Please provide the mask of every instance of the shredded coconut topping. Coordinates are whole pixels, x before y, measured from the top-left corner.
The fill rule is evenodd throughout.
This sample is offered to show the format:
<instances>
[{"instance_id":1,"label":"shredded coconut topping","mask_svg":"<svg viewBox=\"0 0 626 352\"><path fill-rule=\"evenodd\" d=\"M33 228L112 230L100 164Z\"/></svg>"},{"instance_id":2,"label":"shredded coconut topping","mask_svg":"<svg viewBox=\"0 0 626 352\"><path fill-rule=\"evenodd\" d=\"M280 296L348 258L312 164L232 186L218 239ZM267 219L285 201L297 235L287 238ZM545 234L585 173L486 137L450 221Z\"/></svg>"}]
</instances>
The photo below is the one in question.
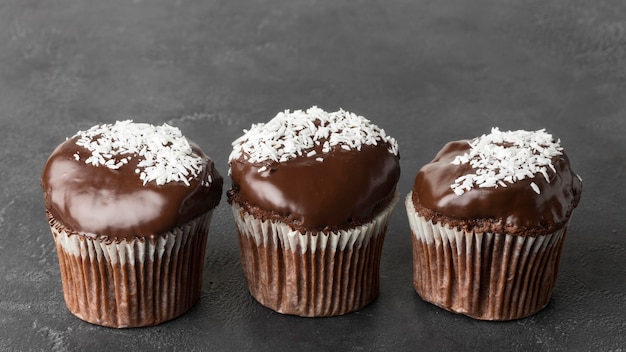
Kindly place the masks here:
<instances>
[{"instance_id":1,"label":"shredded coconut topping","mask_svg":"<svg viewBox=\"0 0 626 352\"><path fill-rule=\"evenodd\" d=\"M131 119L110 124L97 125L85 131L79 131L75 136L79 137L76 142L77 145L85 148L91 152L90 156L83 159L85 163L95 166L103 166L113 169L118 169L134 158L139 159L135 172L143 182L144 185L154 181L158 185L163 185L170 182L182 182L189 186L189 181L200 174L203 168L203 162L202 158L194 154L191 146L180 130L167 124L156 126L145 123L134 123ZM77 153L73 155L76 160L81 160L82 156Z\"/></svg>"},{"instance_id":2,"label":"shredded coconut topping","mask_svg":"<svg viewBox=\"0 0 626 352\"><path fill-rule=\"evenodd\" d=\"M481 187L507 187L507 183L512 184L517 181L542 175L549 184L550 180L546 169L550 168L553 172L557 172L552 164L552 158L562 154L563 149L560 145L560 140L554 141L551 134L546 133L544 129L533 131L520 130L502 132L495 126L490 134L479 137L470 142L470 151L455 158L451 163L456 165L469 164L476 172L472 174L467 174L457 178L451 187L455 194L460 195L476 186ZM530 185L533 191L540 195L540 189L533 181Z\"/></svg>"},{"instance_id":3,"label":"shredded coconut topping","mask_svg":"<svg viewBox=\"0 0 626 352\"><path fill-rule=\"evenodd\" d=\"M270 161L277 162L285 162L290 159L302 156L312 158L319 162L323 162L323 155L330 152L333 147L338 146L346 150L360 150L363 145L375 145L379 142L387 142L390 146L387 151L398 156L398 146L395 139L386 135L385 131L372 123L364 117L342 110L335 112L327 112L314 106L305 111L299 110L292 111L286 110L276 115L273 119L266 123L253 124L250 130L244 130L244 135L232 142L233 150L229 157L229 161L243 157L252 163L257 163ZM321 146L321 154L312 149ZM259 172L266 169L262 167Z\"/></svg>"}]
</instances>

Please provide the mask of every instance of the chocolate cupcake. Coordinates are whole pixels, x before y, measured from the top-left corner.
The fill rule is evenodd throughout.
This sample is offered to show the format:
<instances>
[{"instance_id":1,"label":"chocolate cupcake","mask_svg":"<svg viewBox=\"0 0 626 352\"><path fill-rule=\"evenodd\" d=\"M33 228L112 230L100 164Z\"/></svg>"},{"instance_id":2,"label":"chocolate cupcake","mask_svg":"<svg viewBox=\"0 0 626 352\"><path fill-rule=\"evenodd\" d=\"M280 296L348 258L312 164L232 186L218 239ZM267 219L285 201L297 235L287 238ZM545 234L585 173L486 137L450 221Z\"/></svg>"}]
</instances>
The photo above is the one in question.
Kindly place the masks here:
<instances>
[{"instance_id":1,"label":"chocolate cupcake","mask_svg":"<svg viewBox=\"0 0 626 352\"><path fill-rule=\"evenodd\" d=\"M412 191L406 199L406 207L412 232L414 286L418 294L425 300L450 311L485 320L509 320L523 318L539 311L548 304L556 281L563 244L571 215L581 196L582 180L571 170L569 161L559 142L543 130L503 132L494 127L490 134L471 140L450 142L417 174Z\"/></svg>"},{"instance_id":2,"label":"chocolate cupcake","mask_svg":"<svg viewBox=\"0 0 626 352\"><path fill-rule=\"evenodd\" d=\"M209 157L195 144L184 137L179 130L166 124L159 126L123 121L112 124L97 125L86 131L81 131L58 146L47 161L42 176L46 213L57 249L64 295L68 309L76 316L90 323L118 328L155 325L183 314L199 299L207 237L213 209L220 202L223 181Z\"/></svg>"},{"instance_id":3,"label":"chocolate cupcake","mask_svg":"<svg viewBox=\"0 0 626 352\"><path fill-rule=\"evenodd\" d=\"M228 200L232 207L238 233L242 266L250 293L262 304L280 313L312 317L339 315L358 310L373 301L379 293L379 271L381 252L388 222L398 198L396 187L400 173L397 143L381 129L362 117L342 110L330 113L316 107L303 111L287 111L278 114L266 124L256 124L241 137L234 141L229 163L232 179L232 189L228 191Z\"/></svg>"}]
</instances>

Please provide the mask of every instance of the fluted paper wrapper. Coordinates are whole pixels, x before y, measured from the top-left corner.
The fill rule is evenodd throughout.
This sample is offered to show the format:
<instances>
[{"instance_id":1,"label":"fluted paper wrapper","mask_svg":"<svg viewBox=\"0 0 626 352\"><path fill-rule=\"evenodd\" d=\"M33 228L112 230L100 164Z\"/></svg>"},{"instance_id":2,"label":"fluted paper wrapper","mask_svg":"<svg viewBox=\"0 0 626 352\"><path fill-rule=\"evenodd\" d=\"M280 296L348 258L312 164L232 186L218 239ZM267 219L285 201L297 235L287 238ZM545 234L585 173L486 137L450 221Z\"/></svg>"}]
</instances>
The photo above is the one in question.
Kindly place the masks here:
<instances>
[{"instance_id":1,"label":"fluted paper wrapper","mask_svg":"<svg viewBox=\"0 0 626 352\"><path fill-rule=\"evenodd\" d=\"M413 283L418 294L425 300L450 311L467 315L473 318L485 320L510 320L523 318L538 312L548 304L557 278L561 253L567 226L553 233L535 237L493 233L471 233L439 224L434 224L417 214L409 192L405 203L412 233L413 261Z\"/></svg>"},{"instance_id":2,"label":"fluted paper wrapper","mask_svg":"<svg viewBox=\"0 0 626 352\"><path fill-rule=\"evenodd\" d=\"M301 233L278 221L256 219L234 202L232 207L238 231L241 259L244 273L250 293L261 304L280 313L310 317L335 316L359 310L374 300L379 292L379 271L382 248L386 230L394 207L398 200L397 193L390 204L370 222L348 230L328 233L320 232Z\"/></svg>"},{"instance_id":3,"label":"fluted paper wrapper","mask_svg":"<svg viewBox=\"0 0 626 352\"><path fill-rule=\"evenodd\" d=\"M202 274L209 226L211 221L212 210L153 239L135 239L109 242L83 234L72 232L48 213L48 217L57 250L65 301L69 311L81 319L94 324L118 328L134 327L155 325L174 318L186 312L199 299L202 282Z\"/></svg>"}]
</instances>

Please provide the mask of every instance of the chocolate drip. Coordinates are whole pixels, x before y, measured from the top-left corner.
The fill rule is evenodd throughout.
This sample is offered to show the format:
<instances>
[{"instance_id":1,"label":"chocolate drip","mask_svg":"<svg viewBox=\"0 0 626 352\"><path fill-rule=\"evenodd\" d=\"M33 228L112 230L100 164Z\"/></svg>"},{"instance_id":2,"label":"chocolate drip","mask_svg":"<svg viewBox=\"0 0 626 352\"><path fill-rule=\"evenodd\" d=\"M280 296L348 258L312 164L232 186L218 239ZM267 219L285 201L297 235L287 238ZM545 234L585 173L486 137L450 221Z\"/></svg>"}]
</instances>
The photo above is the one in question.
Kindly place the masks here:
<instances>
[{"instance_id":1,"label":"chocolate drip","mask_svg":"<svg viewBox=\"0 0 626 352\"><path fill-rule=\"evenodd\" d=\"M90 155L89 151L75 144L76 136L58 146L49 158L44 168L42 182L46 209L58 220L70 229L113 241L127 238L155 236L196 217L217 206L221 198L223 180L209 157L195 144L190 141L194 153L202 158L204 167L200 175L189 182L189 187L182 182L171 182L160 186L152 182L144 185L136 172L138 160L134 157L127 164L116 170L101 166L96 167L85 163L83 159ZM74 158L77 152L81 160Z\"/></svg>"},{"instance_id":2,"label":"chocolate drip","mask_svg":"<svg viewBox=\"0 0 626 352\"><path fill-rule=\"evenodd\" d=\"M551 159L556 172L548 171L549 183L541 174L502 186L481 188L475 187L459 196L454 193L450 186L462 175L473 172L468 164L458 165L450 164L456 156L464 154L470 147L467 140L449 142L436 156L433 160L419 171L415 179L412 198L418 212L423 216L436 222L444 221L454 227L463 227L467 230L480 232L489 231L503 233L538 235L553 232L564 226L581 198L582 182L570 169L569 160L565 153ZM541 193L537 194L530 186L534 182L539 188Z\"/></svg>"},{"instance_id":3,"label":"chocolate drip","mask_svg":"<svg viewBox=\"0 0 626 352\"><path fill-rule=\"evenodd\" d=\"M255 217L263 219L277 219L300 231L332 231L355 226L369 221L392 200L400 174L399 157L389 152L387 142L375 146L363 145L360 151L352 150L344 150L340 147L335 147L328 153L323 154L320 147L314 157L297 157L283 163L250 164L243 157L230 162L233 184L232 189L228 192L229 202L236 202ZM265 166L267 170L259 172ZM315 160L323 157L323 161Z\"/></svg>"}]
</instances>

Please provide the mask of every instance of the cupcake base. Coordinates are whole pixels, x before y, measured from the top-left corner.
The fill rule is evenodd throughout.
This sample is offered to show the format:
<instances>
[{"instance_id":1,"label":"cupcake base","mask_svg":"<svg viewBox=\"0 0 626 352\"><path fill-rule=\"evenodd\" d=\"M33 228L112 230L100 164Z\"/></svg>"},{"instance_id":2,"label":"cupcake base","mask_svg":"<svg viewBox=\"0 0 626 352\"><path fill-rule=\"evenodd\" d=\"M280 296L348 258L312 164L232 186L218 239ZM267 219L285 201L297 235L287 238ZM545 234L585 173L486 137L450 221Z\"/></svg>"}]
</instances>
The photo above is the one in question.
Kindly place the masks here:
<instances>
[{"instance_id":1,"label":"cupcake base","mask_svg":"<svg viewBox=\"0 0 626 352\"><path fill-rule=\"evenodd\" d=\"M379 294L379 268L385 234L393 209L399 197L397 193L388 206L371 221L355 228L331 233L317 232L300 233L281 222L268 220L264 221L255 218L236 203L231 204L237 227L242 266L250 293L261 304L280 313L310 317L335 316L359 310L373 301Z\"/></svg>"},{"instance_id":2,"label":"cupcake base","mask_svg":"<svg viewBox=\"0 0 626 352\"><path fill-rule=\"evenodd\" d=\"M110 242L71 231L47 212L49 222L56 245L65 301L70 312L81 319L94 324L118 328L123 328L156 325L181 315L194 305L199 298L202 284L202 275L209 227L212 215L212 210L153 239L135 239Z\"/></svg>"},{"instance_id":3,"label":"cupcake base","mask_svg":"<svg viewBox=\"0 0 626 352\"><path fill-rule=\"evenodd\" d=\"M424 300L450 311L467 315L475 319L490 320L510 320L523 318L538 312L548 304L557 278L561 254L567 226L553 233L534 237L492 233L470 233L437 223L435 224L418 215L409 193L405 203L412 233L413 263L413 283L416 291Z\"/></svg>"}]
</instances>

